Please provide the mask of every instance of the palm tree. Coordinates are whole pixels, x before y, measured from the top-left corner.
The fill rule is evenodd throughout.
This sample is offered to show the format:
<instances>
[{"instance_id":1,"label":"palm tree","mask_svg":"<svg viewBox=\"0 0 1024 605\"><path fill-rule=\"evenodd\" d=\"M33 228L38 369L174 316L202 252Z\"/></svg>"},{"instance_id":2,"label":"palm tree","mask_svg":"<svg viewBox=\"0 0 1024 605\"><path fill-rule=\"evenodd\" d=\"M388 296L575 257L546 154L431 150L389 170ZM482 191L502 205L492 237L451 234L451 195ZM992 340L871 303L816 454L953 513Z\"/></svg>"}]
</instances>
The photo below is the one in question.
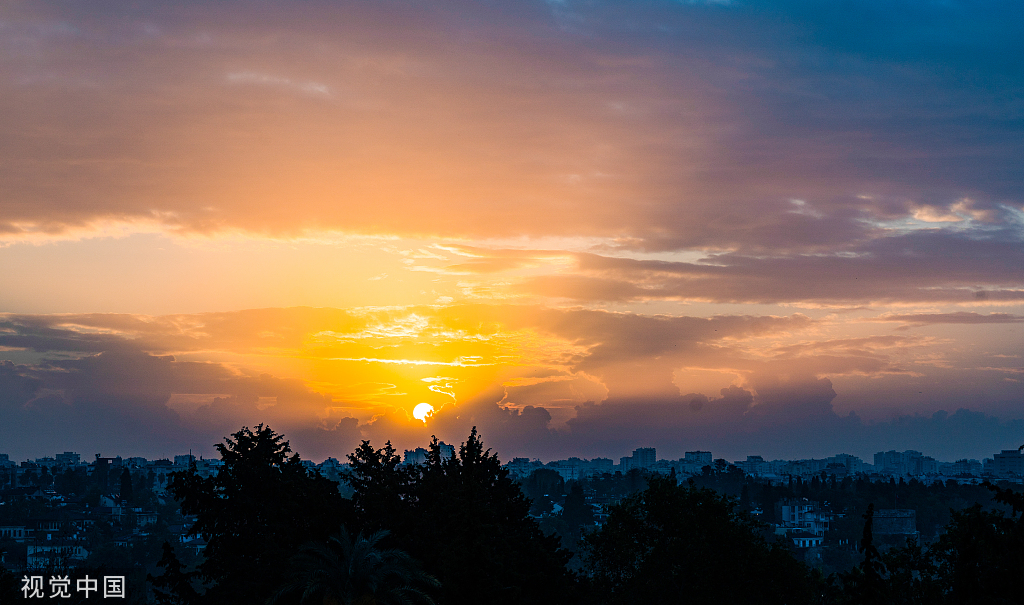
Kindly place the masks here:
<instances>
[{"instance_id":1,"label":"palm tree","mask_svg":"<svg viewBox=\"0 0 1024 605\"><path fill-rule=\"evenodd\" d=\"M382 549L377 545L390 532L378 531L365 538L360 532L353 541L343 527L338 534L330 537L326 543L306 543L291 560L292 570L289 579L268 601L268 605L275 605L291 595L300 594L300 605L433 605L433 601L419 586L437 588L440 582L421 570L417 562L405 552L397 549Z\"/></svg>"}]
</instances>

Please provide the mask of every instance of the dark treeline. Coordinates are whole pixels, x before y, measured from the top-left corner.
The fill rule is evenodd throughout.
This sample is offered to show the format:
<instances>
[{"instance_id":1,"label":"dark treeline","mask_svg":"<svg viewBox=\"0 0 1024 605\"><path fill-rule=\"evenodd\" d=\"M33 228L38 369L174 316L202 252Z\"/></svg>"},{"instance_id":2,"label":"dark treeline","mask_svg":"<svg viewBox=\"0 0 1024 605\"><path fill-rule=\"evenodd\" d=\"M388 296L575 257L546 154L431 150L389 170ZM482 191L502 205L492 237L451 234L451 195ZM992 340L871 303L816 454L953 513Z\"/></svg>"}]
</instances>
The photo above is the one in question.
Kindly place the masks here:
<instances>
[{"instance_id":1,"label":"dark treeline","mask_svg":"<svg viewBox=\"0 0 1024 605\"><path fill-rule=\"evenodd\" d=\"M862 479L823 477L771 486L756 481L722 461L682 484L674 478L631 471L566 482L552 469L539 469L519 483L511 479L474 430L452 459L444 459L435 439L424 465L403 465L390 443L379 449L365 441L349 458L351 466L341 485L304 466L281 435L262 425L241 430L217 446L224 465L218 474L203 479L195 469L165 477L143 475L49 477L53 486L98 498L107 489L118 488L121 497L156 506L150 489L163 480L176 500L161 507L161 520L130 553L113 547L90 554L89 567L132 567L148 573L147 589L136 585L130 601L142 602L147 595L161 605L253 604L360 604L677 603L851 604L858 603L1022 603L1024 594L1024 496L1004 487L910 482L872 483ZM845 544L848 560L810 565L762 521L773 521L775 504L789 497L825 501L845 516L830 531L832 544ZM917 508L923 543L882 544L872 531L874 509ZM171 538L166 526L189 519L208 545L199 557ZM15 576L0 569L0 602L20 597ZM596 526L594 503L601 503L603 525ZM5 506L2 515L26 513Z\"/></svg>"}]
</instances>

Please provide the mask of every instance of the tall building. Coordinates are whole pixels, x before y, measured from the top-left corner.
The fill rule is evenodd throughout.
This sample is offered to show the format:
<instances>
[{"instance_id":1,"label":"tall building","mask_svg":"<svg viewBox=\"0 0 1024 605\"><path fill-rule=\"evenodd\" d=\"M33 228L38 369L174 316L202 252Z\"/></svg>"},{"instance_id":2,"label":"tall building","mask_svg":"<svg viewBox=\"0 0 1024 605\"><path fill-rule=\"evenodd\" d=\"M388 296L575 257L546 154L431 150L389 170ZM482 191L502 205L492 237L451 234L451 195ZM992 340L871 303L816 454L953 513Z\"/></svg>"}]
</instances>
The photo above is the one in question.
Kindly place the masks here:
<instances>
[{"instance_id":1,"label":"tall building","mask_svg":"<svg viewBox=\"0 0 1024 605\"><path fill-rule=\"evenodd\" d=\"M706 465L711 465L713 462L712 453L709 451L689 451L684 454L684 462L691 462Z\"/></svg>"},{"instance_id":2,"label":"tall building","mask_svg":"<svg viewBox=\"0 0 1024 605\"><path fill-rule=\"evenodd\" d=\"M74 452L65 452L60 454L56 454L55 458L58 465L63 466L76 466L80 464L81 458L79 454Z\"/></svg>"},{"instance_id":3,"label":"tall building","mask_svg":"<svg viewBox=\"0 0 1024 605\"><path fill-rule=\"evenodd\" d=\"M632 466L635 468L649 469L654 468L657 461L655 448L651 447L647 448L639 448L634 450L632 458Z\"/></svg>"},{"instance_id":4,"label":"tall building","mask_svg":"<svg viewBox=\"0 0 1024 605\"><path fill-rule=\"evenodd\" d=\"M684 458L680 459L677 468L684 473L692 475L700 474L703 468L713 464L712 454L708 451L690 451L685 453Z\"/></svg>"},{"instance_id":5,"label":"tall building","mask_svg":"<svg viewBox=\"0 0 1024 605\"><path fill-rule=\"evenodd\" d=\"M977 460L971 459L960 459L953 463L953 473L957 475L963 475L980 476L983 469L982 463Z\"/></svg>"},{"instance_id":6,"label":"tall building","mask_svg":"<svg viewBox=\"0 0 1024 605\"><path fill-rule=\"evenodd\" d=\"M1024 454L1019 450L1002 450L1000 454L995 454L993 466L995 474L998 476L1004 477L1013 475L1024 476Z\"/></svg>"},{"instance_id":7,"label":"tall building","mask_svg":"<svg viewBox=\"0 0 1024 605\"><path fill-rule=\"evenodd\" d=\"M745 461L737 461L735 465L749 475L760 476L768 474L770 470L770 466L768 462L764 461L762 456L758 455L748 455Z\"/></svg>"},{"instance_id":8,"label":"tall building","mask_svg":"<svg viewBox=\"0 0 1024 605\"><path fill-rule=\"evenodd\" d=\"M874 455L874 466L876 471L888 475L904 475L921 474L922 460L924 457L922 453L914 450L907 450L903 452L898 452L894 450L884 452L879 452Z\"/></svg>"},{"instance_id":9,"label":"tall building","mask_svg":"<svg viewBox=\"0 0 1024 605\"><path fill-rule=\"evenodd\" d=\"M830 463L836 463L841 464L846 467L848 473L852 474L856 474L864 471L864 464L861 458L853 455L845 454L838 454L826 460Z\"/></svg>"},{"instance_id":10,"label":"tall building","mask_svg":"<svg viewBox=\"0 0 1024 605\"><path fill-rule=\"evenodd\" d=\"M130 457L125 459L124 460L124 465L134 469L138 469L146 467L148 463L147 459L143 457Z\"/></svg>"},{"instance_id":11,"label":"tall building","mask_svg":"<svg viewBox=\"0 0 1024 605\"><path fill-rule=\"evenodd\" d=\"M37 467L44 467L48 469L55 467L57 465L57 461L51 457L41 457L43 458L38 458L34 461Z\"/></svg>"}]
</instances>

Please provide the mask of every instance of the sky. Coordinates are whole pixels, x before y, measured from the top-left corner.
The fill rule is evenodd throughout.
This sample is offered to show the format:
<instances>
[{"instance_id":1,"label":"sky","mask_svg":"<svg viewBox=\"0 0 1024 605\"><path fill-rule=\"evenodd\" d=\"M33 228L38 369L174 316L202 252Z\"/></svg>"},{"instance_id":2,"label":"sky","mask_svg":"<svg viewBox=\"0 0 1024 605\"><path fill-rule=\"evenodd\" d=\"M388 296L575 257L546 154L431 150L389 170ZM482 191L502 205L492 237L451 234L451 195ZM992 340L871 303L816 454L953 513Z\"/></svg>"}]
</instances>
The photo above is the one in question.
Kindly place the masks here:
<instances>
[{"instance_id":1,"label":"sky","mask_svg":"<svg viewBox=\"0 0 1024 605\"><path fill-rule=\"evenodd\" d=\"M941 460L980 459L1024 443L1024 20L1016 2L751 0L747 1L239 2L8 2L0 9L0 451L17 461L67 451L156 458L187 452L215 456L214 444L244 426L268 423L306 459L343 458L364 439L409 450L437 438L460 444L474 425L499 458L620 457L647 446L669 460L698 449L723 457L808 458L914 448ZM424 420L412 415L422 402L434 409Z\"/></svg>"}]
</instances>

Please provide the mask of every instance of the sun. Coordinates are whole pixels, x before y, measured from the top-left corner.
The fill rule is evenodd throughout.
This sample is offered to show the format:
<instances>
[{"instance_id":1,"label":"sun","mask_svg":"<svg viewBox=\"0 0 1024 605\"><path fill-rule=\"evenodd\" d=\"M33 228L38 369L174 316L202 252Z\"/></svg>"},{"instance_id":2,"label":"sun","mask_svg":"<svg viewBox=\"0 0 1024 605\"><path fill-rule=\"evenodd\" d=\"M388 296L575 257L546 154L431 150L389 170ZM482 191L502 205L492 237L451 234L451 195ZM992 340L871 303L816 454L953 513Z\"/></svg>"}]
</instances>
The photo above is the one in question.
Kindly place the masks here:
<instances>
[{"instance_id":1,"label":"sun","mask_svg":"<svg viewBox=\"0 0 1024 605\"><path fill-rule=\"evenodd\" d=\"M433 406L428 403L420 403L414 407L413 414L414 418L425 422L425 419L429 416L433 414L434 410Z\"/></svg>"}]
</instances>

